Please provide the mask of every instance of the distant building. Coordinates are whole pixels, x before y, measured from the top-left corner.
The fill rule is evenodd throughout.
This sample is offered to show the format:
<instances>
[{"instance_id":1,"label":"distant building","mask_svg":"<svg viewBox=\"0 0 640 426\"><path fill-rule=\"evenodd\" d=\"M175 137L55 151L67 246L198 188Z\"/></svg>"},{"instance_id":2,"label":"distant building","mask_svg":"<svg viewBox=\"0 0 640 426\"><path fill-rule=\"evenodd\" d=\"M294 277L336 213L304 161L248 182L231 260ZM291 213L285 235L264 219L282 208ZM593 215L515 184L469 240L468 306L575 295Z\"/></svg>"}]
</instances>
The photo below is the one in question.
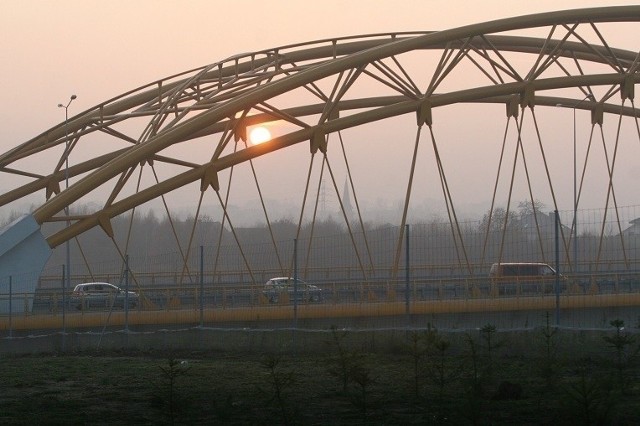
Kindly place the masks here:
<instances>
[{"instance_id":1,"label":"distant building","mask_svg":"<svg viewBox=\"0 0 640 426\"><path fill-rule=\"evenodd\" d=\"M640 236L640 218L637 218L630 221L631 225L631 226L622 231L622 236L625 237L635 237Z\"/></svg>"},{"instance_id":2,"label":"distant building","mask_svg":"<svg viewBox=\"0 0 640 426\"><path fill-rule=\"evenodd\" d=\"M537 211L535 218L533 213L526 214L521 216L519 222L521 229L525 232L528 241L534 241L539 238L538 227L540 231L540 235L543 239L552 238L555 234L555 212L550 212L547 214ZM566 236L571 230L570 226L563 225L561 224L562 231Z\"/></svg>"},{"instance_id":3,"label":"distant building","mask_svg":"<svg viewBox=\"0 0 640 426\"><path fill-rule=\"evenodd\" d=\"M343 192L343 206L347 217L350 217L353 212L353 208L351 203L350 190L348 183L348 179L345 179L344 187Z\"/></svg>"}]
</instances>

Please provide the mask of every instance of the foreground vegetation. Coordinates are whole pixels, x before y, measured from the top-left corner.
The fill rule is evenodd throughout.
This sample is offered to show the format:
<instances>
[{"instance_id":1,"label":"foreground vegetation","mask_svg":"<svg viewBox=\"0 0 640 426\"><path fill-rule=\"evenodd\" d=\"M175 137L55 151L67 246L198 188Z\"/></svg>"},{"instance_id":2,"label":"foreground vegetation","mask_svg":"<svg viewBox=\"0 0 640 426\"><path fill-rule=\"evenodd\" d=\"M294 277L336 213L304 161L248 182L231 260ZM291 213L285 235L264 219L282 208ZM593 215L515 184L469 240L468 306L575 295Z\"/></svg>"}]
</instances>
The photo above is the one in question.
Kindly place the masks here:
<instances>
[{"instance_id":1,"label":"foreground vegetation","mask_svg":"<svg viewBox=\"0 0 640 426\"><path fill-rule=\"evenodd\" d=\"M441 333L434 329L407 332L402 340L374 345L358 341L348 332L334 329L323 335L325 350L298 354L290 347L268 353L158 352L126 352L19 355L3 356L0 362L0 424L236 424L330 425L341 424L475 424L479 425L544 424L637 424L640 420L639 343L636 332L625 330L623 321L611 321L611 332L580 337L582 343L570 342L556 329L549 327L517 336L502 334L489 323L476 333Z\"/></svg>"}]
</instances>

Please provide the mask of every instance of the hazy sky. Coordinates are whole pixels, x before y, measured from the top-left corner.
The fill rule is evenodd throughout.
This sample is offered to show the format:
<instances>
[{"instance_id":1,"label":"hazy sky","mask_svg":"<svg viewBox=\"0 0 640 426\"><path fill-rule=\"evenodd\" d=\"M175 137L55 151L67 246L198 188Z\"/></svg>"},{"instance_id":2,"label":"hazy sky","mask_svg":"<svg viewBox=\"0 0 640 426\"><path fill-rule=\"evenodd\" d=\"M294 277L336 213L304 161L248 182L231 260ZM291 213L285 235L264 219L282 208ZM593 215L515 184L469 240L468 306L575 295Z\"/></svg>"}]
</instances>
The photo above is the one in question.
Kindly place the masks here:
<instances>
[{"instance_id":1,"label":"hazy sky","mask_svg":"<svg viewBox=\"0 0 640 426\"><path fill-rule=\"evenodd\" d=\"M58 103L66 102L72 93L78 96L70 112L76 113L129 90L176 73L214 62L235 54L317 39L381 32L439 30L506 17L564 9L631 4L635 1L481 0L391 0L253 1L241 0L227 1L203 0L196 1L128 0L96 1L92 0L18 1L1 0L0 29L0 78L3 87L0 108L0 150L6 151L64 120L64 110L56 107ZM568 123L571 114L568 110L564 117Z\"/></svg>"},{"instance_id":2,"label":"hazy sky","mask_svg":"<svg viewBox=\"0 0 640 426\"><path fill-rule=\"evenodd\" d=\"M487 0L472 2L465 0L390 0L256 1L238 0L222 2L213 0L181 1L151 0L127 1L61 0L51 1L29 0L17 2L2 0L0 19L0 77L3 84L1 113L0 148L5 150L60 122L63 111L55 107L72 93L79 95L74 107L78 112L111 97L160 78L220 60L231 55L288 44L325 38L380 32L438 30L512 16L563 9L610 5L633 4L633 1L545 0L532 1L522 0L509 1Z\"/></svg>"}]
</instances>

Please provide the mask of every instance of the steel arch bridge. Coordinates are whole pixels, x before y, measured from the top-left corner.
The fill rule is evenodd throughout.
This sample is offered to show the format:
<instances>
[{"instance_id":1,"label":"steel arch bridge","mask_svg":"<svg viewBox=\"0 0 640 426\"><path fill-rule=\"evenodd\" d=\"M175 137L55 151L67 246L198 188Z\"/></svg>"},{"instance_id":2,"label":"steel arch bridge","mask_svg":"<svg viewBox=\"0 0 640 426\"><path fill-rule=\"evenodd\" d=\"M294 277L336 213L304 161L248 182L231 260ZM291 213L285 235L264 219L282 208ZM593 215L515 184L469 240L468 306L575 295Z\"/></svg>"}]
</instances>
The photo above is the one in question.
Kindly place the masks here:
<instances>
[{"instance_id":1,"label":"steel arch bridge","mask_svg":"<svg viewBox=\"0 0 640 426\"><path fill-rule=\"evenodd\" d=\"M503 104L502 114L488 116L482 120L515 124L515 135L503 139L515 148L514 171L516 163L524 164L524 119L534 122L534 145L539 145L545 171L540 180L546 182L555 211L560 209L538 125L536 106L553 107L560 105L591 112L591 133L596 135L609 115L621 122L630 120L636 131L634 144L640 140L633 88L640 80L640 46L618 48L608 40L606 29L640 25L640 5L559 11L498 20L440 31L363 35L296 44L238 55L139 87L80 113L0 156L0 171L7 185L15 185L0 196L0 207L37 195L43 199L31 214L37 225L58 224L45 239L52 249L98 226L113 240L113 218L182 188L196 185L199 199L196 221L205 195L212 191L225 212L224 219L231 228L233 220L226 210L233 167L251 167L259 197L263 197L253 161L300 144L309 145L309 170L305 179L304 201L310 191L311 170L317 153L337 189L329 155L332 149L345 157L349 186L354 195L359 226L364 222L358 202L359 190L350 171L341 135L347 131L411 115L414 151L404 170L409 183L398 191L405 194L399 226L404 229L413 188L420 138L429 138L436 160L437 186L441 188L454 234L459 233L454 199L447 179L452 174L439 157L438 145L442 145L434 130L450 125L437 120L436 111L463 104ZM260 124L277 122L281 131L266 143L254 145L247 142L248 129ZM617 162L629 160L616 157L617 147L623 143L617 137L612 152L605 152L608 182L604 204L608 204L615 187ZM67 210L74 203L97 199L104 200L100 208L81 214ZM501 159L496 175L509 175ZM563 235L563 243L567 251L572 235ZM486 197L496 200L494 185ZM401 247L400 238L395 263L397 267ZM265 218L269 224L268 211L262 201ZM530 182L527 194L534 200Z\"/></svg>"}]
</instances>

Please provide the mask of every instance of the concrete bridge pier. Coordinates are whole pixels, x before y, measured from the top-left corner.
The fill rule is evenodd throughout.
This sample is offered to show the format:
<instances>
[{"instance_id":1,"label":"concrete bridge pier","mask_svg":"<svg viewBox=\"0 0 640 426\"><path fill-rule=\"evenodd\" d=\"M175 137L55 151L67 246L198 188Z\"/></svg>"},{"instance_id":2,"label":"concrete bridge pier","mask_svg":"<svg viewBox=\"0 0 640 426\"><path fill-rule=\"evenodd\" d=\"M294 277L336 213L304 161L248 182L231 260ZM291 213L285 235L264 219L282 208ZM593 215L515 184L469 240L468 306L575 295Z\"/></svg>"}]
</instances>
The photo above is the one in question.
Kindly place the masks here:
<instances>
[{"instance_id":1,"label":"concrete bridge pier","mask_svg":"<svg viewBox=\"0 0 640 426\"><path fill-rule=\"evenodd\" d=\"M39 224L35 220L32 215L23 215L11 222L0 230L0 314L29 312L32 307L34 294L42 271L50 256L52 251L41 232Z\"/></svg>"}]
</instances>

